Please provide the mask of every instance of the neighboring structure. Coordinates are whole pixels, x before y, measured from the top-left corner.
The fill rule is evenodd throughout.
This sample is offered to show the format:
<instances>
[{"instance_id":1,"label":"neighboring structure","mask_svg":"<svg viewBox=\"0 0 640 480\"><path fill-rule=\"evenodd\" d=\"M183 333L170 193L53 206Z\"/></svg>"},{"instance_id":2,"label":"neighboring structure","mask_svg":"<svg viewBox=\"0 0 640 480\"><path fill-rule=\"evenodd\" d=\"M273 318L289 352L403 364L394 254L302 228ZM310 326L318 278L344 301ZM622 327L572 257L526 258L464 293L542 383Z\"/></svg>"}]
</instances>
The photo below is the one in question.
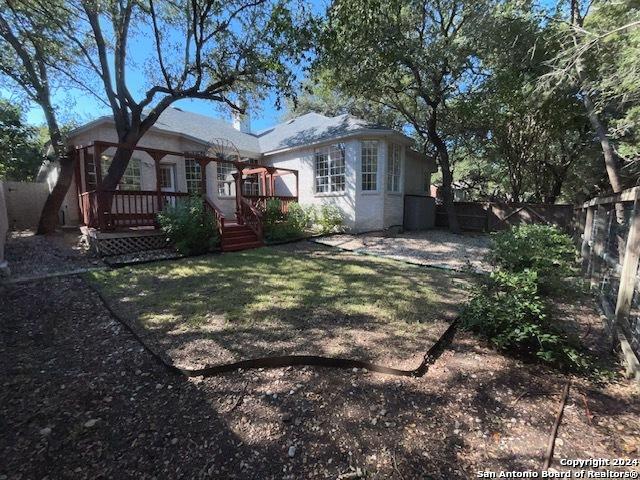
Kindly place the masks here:
<instances>
[{"instance_id":1,"label":"neighboring structure","mask_svg":"<svg viewBox=\"0 0 640 480\"><path fill-rule=\"evenodd\" d=\"M411 149L412 140L400 132L372 125L348 115L331 117L310 113L257 133L251 133L248 117L237 116L232 125L217 119L172 108L166 110L139 143L119 188L123 192L128 191L192 193L205 191L207 200L233 222L239 207L235 174L240 168L232 163L204 157L214 139L225 139L234 145L245 164L242 168L242 196L249 198L276 196L286 199L296 199L303 205L335 204L343 213L346 227L354 231L372 231L403 224L404 195L428 195L431 175L437 168L432 160ZM102 174L107 170L117 137L111 117L102 117L71 132L68 140L81 151L76 181L67 196L64 206L67 221L82 223L83 219L77 196L96 189ZM39 181L50 180L56 174L55 165L41 168ZM99 154L95 155L94 144L99 144Z\"/></svg>"}]
</instances>

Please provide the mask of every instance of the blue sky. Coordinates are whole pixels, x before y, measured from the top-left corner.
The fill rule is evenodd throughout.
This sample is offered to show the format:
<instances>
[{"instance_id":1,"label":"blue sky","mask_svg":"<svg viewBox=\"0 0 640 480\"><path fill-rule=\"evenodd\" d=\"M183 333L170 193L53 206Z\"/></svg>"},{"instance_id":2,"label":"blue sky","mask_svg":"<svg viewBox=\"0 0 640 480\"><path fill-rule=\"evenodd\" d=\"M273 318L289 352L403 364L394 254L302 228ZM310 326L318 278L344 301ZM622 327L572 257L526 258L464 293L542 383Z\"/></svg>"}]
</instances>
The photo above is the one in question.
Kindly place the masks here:
<instances>
[{"instance_id":1,"label":"blue sky","mask_svg":"<svg viewBox=\"0 0 640 480\"><path fill-rule=\"evenodd\" d=\"M60 118L64 121L74 120L79 123L85 123L102 115L111 115L111 110L90 95L80 90L65 88L54 93L54 103L57 107ZM149 87L144 72L145 59L155 58L154 42L149 41L149 37L143 34L136 37L131 38L129 44L129 64L127 74L127 83L135 98L139 100ZM275 106L276 100L276 92L270 92L264 101L252 106L250 113L252 131L258 131L279 123L280 119L284 113L284 109L277 110ZM229 111L214 102L201 100L182 100L172 105L185 110L231 121ZM44 124L44 117L41 110L38 106L33 106L27 111L26 120L32 124ZM327 0L313 0L307 4L317 14L323 12L326 7ZM4 88L0 88L0 96L10 98L16 95ZM297 70L298 77L302 77L302 72Z\"/></svg>"}]
</instances>

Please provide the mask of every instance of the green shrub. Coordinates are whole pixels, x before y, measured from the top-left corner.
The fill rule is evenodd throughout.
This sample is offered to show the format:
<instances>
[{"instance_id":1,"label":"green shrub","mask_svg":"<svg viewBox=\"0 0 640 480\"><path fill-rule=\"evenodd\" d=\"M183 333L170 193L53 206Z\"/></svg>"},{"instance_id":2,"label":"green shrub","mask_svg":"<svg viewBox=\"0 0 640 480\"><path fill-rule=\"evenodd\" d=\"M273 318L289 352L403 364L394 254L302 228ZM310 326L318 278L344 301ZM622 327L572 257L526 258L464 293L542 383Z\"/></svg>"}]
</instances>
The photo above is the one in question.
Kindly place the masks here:
<instances>
[{"instance_id":1,"label":"green shrub","mask_svg":"<svg viewBox=\"0 0 640 480\"><path fill-rule=\"evenodd\" d=\"M498 349L512 351L520 355L539 358L544 362L577 370L581 370L587 367L588 362L565 333L550 322L544 300L539 296L538 285L539 278L536 271L526 269L516 273L500 270L492 273L488 281L479 287L463 310L461 316L462 326L487 338Z\"/></svg>"},{"instance_id":2,"label":"green shrub","mask_svg":"<svg viewBox=\"0 0 640 480\"><path fill-rule=\"evenodd\" d=\"M265 237L271 241L278 241L302 237L305 231L314 230L323 233L330 233L337 230L343 223L343 215L337 207L328 205L303 207L297 202L289 203L286 214L282 214L281 203L280 199L268 199L263 214L263 222Z\"/></svg>"},{"instance_id":3,"label":"green shrub","mask_svg":"<svg viewBox=\"0 0 640 480\"><path fill-rule=\"evenodd\" d=\"M219 245L219 236L216 221L212 214L205 210L202 198L198 196L193 196L186 200L179 201L173 206L169 206L157 215L160 226L179 252L186 255L194 255L204 253Z\"/></svg>"},{"instance_id":4,"label":"green shrub","mask_svg":"<svg viewBox=\"0 0 640 480\"><path fill-rule=\"evenodd\" d=\"M558 286L564 278L575 274L576 258L577 252L571 238L554 226L540 225L523 225L510 230L494 234L492 241L491 257L494 264L506 270L513 272L521 272L527 269L536 271L538 275L538 282L542 287Z\"/></svg>"},{"instance_id":5,"label":"green shrub","mask_svg":"<svg viewBox=\"0 0 640 480\"><path fill-rule=\"evenodd\" d=\"M332 205L322 205L315 221L320 228L321 233L325 234L333 232L340 228L344 223L343 215L340 209Z\"/></svg>"},{"instance_id":6,"label":"green shrub","mask_svg":"<svg viewBox=\"0 0 640 480\"><path fill-rule=\"evenodd\" d=\"M297 238L301 237L307 227L307 216L304 209L296 202L289 203L286 213L282 214L281 201L278 199L268 199L265 210L263 214L263 223L265 236L267 240L274 241L278 241Z\"/></svg>"}]
</instances>

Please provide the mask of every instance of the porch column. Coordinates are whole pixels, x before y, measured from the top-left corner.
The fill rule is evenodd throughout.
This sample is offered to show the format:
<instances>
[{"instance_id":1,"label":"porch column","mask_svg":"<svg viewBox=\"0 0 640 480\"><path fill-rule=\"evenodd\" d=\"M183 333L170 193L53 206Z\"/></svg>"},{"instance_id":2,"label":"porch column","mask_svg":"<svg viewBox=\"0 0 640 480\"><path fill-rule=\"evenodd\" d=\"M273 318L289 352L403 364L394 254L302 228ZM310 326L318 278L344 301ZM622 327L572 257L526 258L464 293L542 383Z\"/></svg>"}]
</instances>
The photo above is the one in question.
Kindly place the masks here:
<instances>
[{"instance_id":1,"label":"porch column","mask_svg":"<svg viewBox=\"0 0 640 480\"><path fill-rule=\"evenodd\" d=\"M197 159L198 164L200 168L201 178L201 194L203 202L207 202L207 186L206 169L208 162L202 159Z\"/></svg>"},{"instance_id":2,"label":"porch column","mask_svg":"<svg viewBox=\"0 0 640 480\"><path fill-rule=\"evenodd\" d=\"M162 193L160 179L160 163L162 159L167 155L160 152L154 152L148 154L153 158L155 166L156 184L157 206L157 211L160 212L163 208Z\"/></svg>"},{"instance_id":3,"label":"porch column","mask_svg":"<svg viewBox=\"0 0 640 480\"><path fill-rule=\"evenodd\" d=\"M261 181L261 188L262 194L263 196L267 196L266 183L266 171L262 171L260 175Z\"/></svg>"},{"instance_id":4,"label":"porch column","mask_svg":"<svg viewBox=\"0 0 640 480\"><path fill-rule=\"evenodd\" d=\"M111 202L111 197L105 198L102 187L102 178L101 157L102 153L106 150L105 146L95 141L93 147L94 165L96 177L96 189L95 196L96 202L97 222L99 230L104 230L106 227L105 210L107 207L107 203ZM111 212L111 205L109 204L109 212Z\"/></svg>"},{"instance_id":5,"label":"porch column","mask_svg":"<svg viewBox=\"0 0 640 480\"><path fill-rule=\"evenodd\" d=\"M299 203L299 174L297 170L295 171L296 187L296 199Z\"/></svg>"}]
</instances>

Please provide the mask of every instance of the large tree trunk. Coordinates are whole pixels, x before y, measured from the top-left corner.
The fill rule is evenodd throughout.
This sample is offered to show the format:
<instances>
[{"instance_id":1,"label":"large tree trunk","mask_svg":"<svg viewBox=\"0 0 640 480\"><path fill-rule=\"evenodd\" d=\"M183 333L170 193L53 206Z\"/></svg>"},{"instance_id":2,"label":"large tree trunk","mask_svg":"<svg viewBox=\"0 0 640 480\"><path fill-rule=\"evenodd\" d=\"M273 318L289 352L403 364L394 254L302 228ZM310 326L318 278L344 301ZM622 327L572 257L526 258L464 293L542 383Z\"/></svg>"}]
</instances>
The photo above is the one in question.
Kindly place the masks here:
<instances>
[{"instance_id":1,"label":"large tree trunk","mask_svg":"<svg viewBox=\"0 0 640 480\"><path fill-rule=\"evenodd\" d=\"M60 171L55 185L46 200L42 210L36 234L46 234L53 233L58 223L58 213L73 179L76 156L74 155L68 156L65 143L57 122L53 108L50 104L49 94L45 92L41 94L42 100L39 102L45 115L50 136L51 145L60 166Z\"/></svg>"},{"instance_id":2,"label":"large tree trunk","mask_svg":"<svg viewBox=\"0 0 640 480\"><path fill-rule=\"evenodd\" d=\"M427 132L429 140L435 147L437 151L438 162L442 171L442 193L443 201L448 217L449 230L454 233L460 233L460 228L454 202L454 198L452 188L453 178L449 159L448 150L445 143L437 132L436 106L432 106L427 119Z\"/></svg>"},{"instance_id":3,"label":"large tree trunk","mask_svg":"<svg viewBox=\"0 0 640 480\"><path fill-rule=\"evenodd\" d=\"M605 128L598 117L594 104L589 95L585 93L583 100L587 113L590 122L595 131L601 146L603 152L608 179L614 193L619 193L622 189L622 184L619 173L619 167L613 147L610 142Z\"/></svg>"},{"instance_id":4,"label":"large tree trunk","mask_svg":"<svg viewBox=\"0 0 640 480\"><path fill-rule=\"evenodd\" d=\"M133 149L137 143L137 139L133 144L129 142L117 148L106 175L102 179L101 189L107 191L115 190L126 169L133 154Z\"/></svg>"},{"instance_id":5,"label":"large tree trunk","mask_svg":"<svg viewBox=\"0 0 640 480\"><path fill-rule=\"evenodd\" d=\"M46 234L53 233L58 223L58 214L73 178L76 158L75 155L67 156L66 155L59 158L60 170L58 178L56 183L46 200L40 217L37 234Z\"/></svg>"}]
</instances>

